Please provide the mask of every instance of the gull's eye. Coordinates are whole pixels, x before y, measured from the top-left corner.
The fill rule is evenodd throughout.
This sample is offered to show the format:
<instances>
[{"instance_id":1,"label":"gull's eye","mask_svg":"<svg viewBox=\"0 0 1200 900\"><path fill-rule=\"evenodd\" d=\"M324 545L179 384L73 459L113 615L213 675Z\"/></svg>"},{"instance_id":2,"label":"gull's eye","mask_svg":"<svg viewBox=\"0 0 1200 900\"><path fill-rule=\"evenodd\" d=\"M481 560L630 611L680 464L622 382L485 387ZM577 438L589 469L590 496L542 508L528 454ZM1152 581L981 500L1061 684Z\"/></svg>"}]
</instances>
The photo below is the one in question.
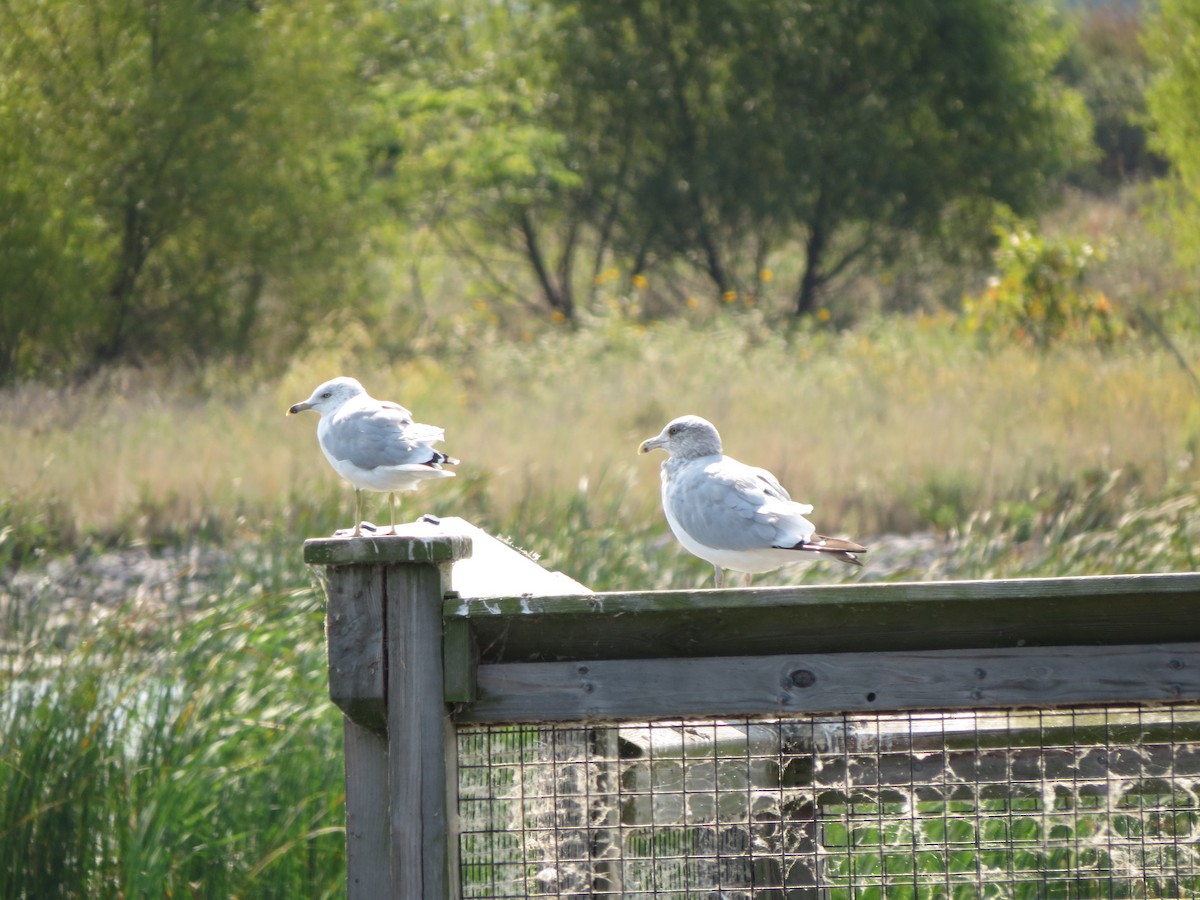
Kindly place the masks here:
<instances>
[{"instance_id":1,"label":"gull's eye","mask_svg":"<svg viewBox=\"0 0 1200 900\"><path fill-rule=\"evenodd\" d=\"M673 436L677 434L680 430L680 425L671 425L668 429L668 435Z\"/></svg>"},{"instance_id":2,"label":"gull's eye","mask_svg":"<svg viewBox=\"0 0 1200 900\"><path fill-rule=\"evenodd\" d=\"M323 393L322 392L321 399L327 399L331 398L332 394L332 392L331 391L327 391Z\"/></svg>"}]
</instances>

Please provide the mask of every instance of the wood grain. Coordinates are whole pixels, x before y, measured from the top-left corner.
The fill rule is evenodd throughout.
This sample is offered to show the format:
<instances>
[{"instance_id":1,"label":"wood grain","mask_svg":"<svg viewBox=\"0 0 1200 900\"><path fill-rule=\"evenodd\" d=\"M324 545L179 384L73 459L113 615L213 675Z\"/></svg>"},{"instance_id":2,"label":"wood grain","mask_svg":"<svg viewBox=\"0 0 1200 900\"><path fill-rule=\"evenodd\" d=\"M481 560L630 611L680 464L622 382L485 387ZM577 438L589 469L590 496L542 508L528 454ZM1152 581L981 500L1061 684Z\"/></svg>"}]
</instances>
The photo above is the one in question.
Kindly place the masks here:
<instances>
[{"instance_id":1,"label":"wood grain","mask_svg":"<svg viewBox=\"0 0 1200 900\"><path fill-rule=\"evenodd\" d=\"M976 651L949 650L641 660L616 660L480 665L478 701L456 713L458 722L512 722L766 715L800 713L1032 707L1043 708L1074 704L1200 700L1200 642L1155 646L1084 646Z\"/></svg>"},{"instance_id":2,"label":"wood grain","mask_svg":"<svg viewBox=\"0 0 1200 900\"><path fill-rule=\"evenodd\" d=\"M344 721L346 810L347 900L373 900L389 895L391 884L391 875L389 859L390 843L388 749L387 738L376 731L357 725L347 717Z\"/></svg>"},{"instance_id":3,"label":"wood grain","mask_svg":"<svg viewBox=\"0 0 1200 900\"><path fill-rule=\"evenodd\" d=\"M486 600L448 600L444 607L445 618L469 620L484 663L725 656L1037 646L1126 644L1200 640L1200 574L1181 574L823 586L756 589L595 594L558 597L516 597Z\"/></svg>"},{"instance_id":4,"label":"wood grain","mask_svg":"<svg viewBox=\"0 0 1200 900\"><path fill-rule=\"evenodd\" d=\"M456 534L430 534L426 530L417 528L415 523L411 533L405 533L403 525L400 535L387 535L309 539L303 544L303 559L310 565L334 566L360 563L371 564L414 563L451 561L471 556L471 542L468 536Z\"/></svg>"},{"instance_id":5,"label":"wood grain","mask_svg":"<svg viewBox=\"0 0 1200 900\"><path fill-rule=\"evenodd\" d=\"M382 733L386 732L384 609L383 566L335 566L326 573L327 610L326 629L330 697L350 720L363 727Z\"/></svg>"},{"instance_id":6,"label":"wood grain","mask_svg":"<svg viewBox=\"0 0 1200 900\"><path fill-rule=\"evenodd\" d=\"M451 811L456 810L457 769L453 727L444 704L441 599L443 595L443 572L433 565L388 565L385 576L388 669L387 673L391 842L390 853L392 889L386 896L403 900L458 897L458 845L450 830Z\"/></svg>"}]
</instances>

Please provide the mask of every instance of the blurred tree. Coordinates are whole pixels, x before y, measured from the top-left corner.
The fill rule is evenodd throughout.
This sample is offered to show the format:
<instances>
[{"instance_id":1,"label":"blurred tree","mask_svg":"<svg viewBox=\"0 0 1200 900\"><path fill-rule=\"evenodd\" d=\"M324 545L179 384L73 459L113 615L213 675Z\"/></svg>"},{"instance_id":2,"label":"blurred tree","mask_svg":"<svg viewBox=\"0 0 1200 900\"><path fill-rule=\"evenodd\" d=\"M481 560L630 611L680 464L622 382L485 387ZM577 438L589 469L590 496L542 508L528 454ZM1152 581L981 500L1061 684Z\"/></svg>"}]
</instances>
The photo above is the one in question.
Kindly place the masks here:
<instances>
[{"instance_id":1,"label":"blurred tree","mask_svg":"<svg viewBox=\"0 0 1200 900\"><path fill-rule=\"evenodd\" d=\"M781 0L715 0L701 5L662 0L581 0L563 7L562 38L553 57L561 106L578 111L566 120L569 147L587 150L572 159L572 168L592 183L610 185L619 215L613 241L635 260L683 254L704 271L720 294L753 284L768 252L799 236L806 255L793 309L798 315L814 310L819 290L861 256L887 253L892 239L902 232L932 234L945 226L947 209L989 211L994 199L1025 213L1043 199L1045 182L1087 151L1089 121L1080 99L1050 76L1063 47L1045 8L1036 3L1011 4L1002 0L826 2L798 6ZM991 222L983 214L972 220L984 241Z\"/></svg>"},{"instance_id":2,"label":"blurred tree","mask_svg":"<svg viewBox=\"0 0 1200 900\"><path fill-rule=\"evenodd\" d=\"M5 280L0 320L0 380L54 368L71 373L112 362L261 350L263 337L286 342L335 299L363 230L353 211L363 177L352 145L354 108L345 91L355 75L349 10L298 2L263 5L225 0L131 4L109 0L82 5L69 0L0 0L0 128L5 136L0 179L0 276ZM267 330L263 307L276 306Z\"/></svg>"},{"instance_id":3,"label":"blurred tree","mask_svg":"<svg viewBox=\"0 0 1200 900\"><path fill-rule=\"evenodd\" d=\"M580 177L569 168L564 136L545 113L556 97L547 84L546 48L554 43L546 7L481 0L417 0L386 10L371 51L368 75L377 113L369 138L391 206L415 226L432 227L456 257L468 262L485 279L489 292L507 294L530 306L539 303L561 319L576 317L574 274L587 215ZM534 276L541 301L533 301L521 294L521 280L510 277L510 260L518 261Z\"/></svg>"},{"instance_id":4,"label":"blurred tree","mask_svg":"<svg viewBox=\"0 0 1200 900\"><path fill-rule=\"evenodd\" d=\"M1148 18L1144 38L1149 56L1156 66L1156 73L1146 96L1152 128L1151 146L1169 160L1172 174L1159 185L1171 213L1173 243L1181 259L1192 266L1200 263L1200 53L1200 3L1195 0L1162 0L1158 14Z\"/></svg>"},{"instance_id":5,"label":"blurred tree","mask_svg":"<svg viewBox=\"0 0 1200 900\"><path fill-rule=\"evenodd\" d=\"M631 0L609 3L562 4L555 45L547 51L558 99L550 111L557 127L566 135L571 169L587 184L603 247L612 246L636 274L660 261L684 257L708 278L719 295L744 287L746 271L754 281L768 246L782 224L763 195L767 180L780 173L779 146L772 135L755 135L749 126L767 86L749 73L734 71L740 59L755 52L757 39L746 2L722 0L699 4Z\"/></svg>"},{"instance_id":6,"label":"blurred tree","mask_svg":"<svg viewBox=\"0 0 1200 900\"><path fill-rule=\"evenodd\" d=\"M1071 180L1093 189L1116 186L1137 176L1161 176L1165 171L1165 161L1147 147L1145 94L1153 68L1140 38L1145 11L1142 4L1123 2L1119 0L1095 0L1066 8L1066 14L1075 31L1057 70L1063 80L1081 93L1094 120L1094 140L1099 152L1095 166L1079 167L1070 173Z\"/></svg>"},{"instance_id":7,"label":"blurred tree","mask_svg":"<svg viewBox=\"0 0 1200 900\"><path fill-rule=\"evenodd\" d=\"M768 254L799 243L804 253L793 305L799 315L815 308L819 291L861 259L892 255L915 235L983 246L991 237L991 211L996 200L1025 215L1046 198L1045 183L1088 152L1090 122L1080 97L1051 76L1065 44L1044 5L996 0L831 0L799 6L784 0L596 0L525 2L486 0L417 0L383 9L367 72L379 112L370 135L381 180L396 209L437 233L491 285L567 319L576 315L585 253L590 253L592 282L610 251L633 276L663 262L685 259L709 280L717 294L757 293ZM535 277L539 299L522 298L511 264L516 259Z\"/></svg>"}]
</instances>

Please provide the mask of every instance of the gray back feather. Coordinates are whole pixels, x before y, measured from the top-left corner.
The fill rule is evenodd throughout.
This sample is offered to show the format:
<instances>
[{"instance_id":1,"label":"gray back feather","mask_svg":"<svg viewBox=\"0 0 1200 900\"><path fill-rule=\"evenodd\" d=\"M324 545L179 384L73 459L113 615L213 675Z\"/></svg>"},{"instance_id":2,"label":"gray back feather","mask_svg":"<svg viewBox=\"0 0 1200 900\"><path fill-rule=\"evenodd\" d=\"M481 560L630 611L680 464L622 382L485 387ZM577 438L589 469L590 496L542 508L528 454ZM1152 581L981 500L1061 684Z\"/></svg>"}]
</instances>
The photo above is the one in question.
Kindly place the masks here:
<instances>
[{"instance_id":1,"label":"gray back feather","mask_svg":"<svg viewBox=\"0 0 1200 900\"><path fill-rule=\"evenodd\" d=\"M735 550L755 549L772 546L779 538L781 531L779 524L782 504L791 503L787 493L769 473L740 463L728 457L716 457L712 463L703 466L694 460L683 466L669 468L668 482L664 498L678 524L696 540L708 547ZM688 502L681 502L685 495Z\"/></svg>"},{"instance_id":2,"label":"gray back feather","mask_svg":"<svg viewBox=\"0 0 1200 900\"><path fill-rule=\"evenodd\" d=\"M444 430L438 427L414 422L410 412L397 404L388 402L366 407L352 401L343 406L333 417L324 440L324 446L335 458L349 461L363 469L372 469L382 466L417 465L435 462L442 457L431 445L444 438Z\"/></svg>"}]
</instances>

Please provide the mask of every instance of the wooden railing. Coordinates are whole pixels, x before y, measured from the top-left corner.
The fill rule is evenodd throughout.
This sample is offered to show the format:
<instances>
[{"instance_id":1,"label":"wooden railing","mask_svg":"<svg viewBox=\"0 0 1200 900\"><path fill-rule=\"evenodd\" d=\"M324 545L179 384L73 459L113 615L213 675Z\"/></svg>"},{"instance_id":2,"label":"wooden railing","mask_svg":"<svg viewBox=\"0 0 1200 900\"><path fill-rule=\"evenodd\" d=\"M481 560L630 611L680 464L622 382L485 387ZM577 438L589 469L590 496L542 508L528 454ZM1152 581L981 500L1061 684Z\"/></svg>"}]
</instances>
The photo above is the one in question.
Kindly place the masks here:
<instances>
[{"instance_id":1,"label":"wooden railing","mask_svg":"<svg viewBox=\"0 0 1200 900\"><path fill-rule=\"evenodd\" d=\"M984 709L1110 703L1200 700L1200 574L1181 574L597 594L537 564L459 519L415 524L398 536L323 539L305 542L305 560L323 571L328 597L330 696L346 715L347 852L349 897L441 898L459 896L457 846L453 826L456 782L455 723L636 720L865 711Z\"/></svg>"}]
</instances>

